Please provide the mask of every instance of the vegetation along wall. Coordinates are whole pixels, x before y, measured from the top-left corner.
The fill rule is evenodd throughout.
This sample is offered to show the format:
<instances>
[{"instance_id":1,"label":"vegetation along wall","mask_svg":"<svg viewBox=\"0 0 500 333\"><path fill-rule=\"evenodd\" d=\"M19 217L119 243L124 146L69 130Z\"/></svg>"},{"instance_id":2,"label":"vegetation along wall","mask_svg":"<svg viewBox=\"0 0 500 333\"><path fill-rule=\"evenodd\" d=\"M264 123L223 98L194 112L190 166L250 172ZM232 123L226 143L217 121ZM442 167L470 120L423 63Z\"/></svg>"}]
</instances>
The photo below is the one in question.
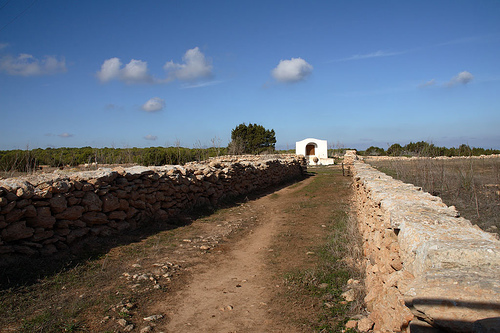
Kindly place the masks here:
<instances>
[{"instance_id":1,"label":"vegetation along wall","mask_svg":"<svg viewBox=\"0 0 500 333\"><path fill-rule=\"evenodd\" d=\"M366 260L366 280L367 294L365 301L376 331L407 332L426 325L446 331L459 332L496 332L500 326L500 243L494 235L483 231L459 215L455 208L446 206L439 198L424 192L418 187L395 180L358 160L351 154L348 158L352 163L351 169L354 178L355 198L359 226L364 239L364 253Z\"/></svg>"},{"instance_id":2,"label":"vegetation along wall","mask_svg":"<svg viewBox=\"0 0 500 333\"><path fill-rule=\"evenodd\" d=\"M61 250L68 249L75 242L90 236L108 236L126 230L134 229L148 221L166 219L175 215L181 211L195 206L216 205L221 198L245 194L257 189L262 189L301 176L304 161L292 155L274 155L265 157L251 156L226 156L199 163L189 163L184 166L175 166L147 167L137 166L129 168L101 169L96 171L44 174L0 180L0 258L7 259L17 254L34 256L39 255L50 255Z\"/></svg>"}]
</instances>

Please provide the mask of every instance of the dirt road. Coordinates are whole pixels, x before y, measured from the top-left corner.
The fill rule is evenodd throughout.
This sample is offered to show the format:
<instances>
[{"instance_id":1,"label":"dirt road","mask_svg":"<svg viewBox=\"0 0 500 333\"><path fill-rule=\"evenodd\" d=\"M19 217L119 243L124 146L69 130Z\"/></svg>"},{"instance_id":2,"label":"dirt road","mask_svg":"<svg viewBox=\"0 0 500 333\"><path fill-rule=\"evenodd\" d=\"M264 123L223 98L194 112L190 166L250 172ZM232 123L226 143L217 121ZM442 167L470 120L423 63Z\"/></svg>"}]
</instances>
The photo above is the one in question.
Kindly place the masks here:
<instances>
[{"instance_id":1,"label":"dirt road","mask_svg":"<svg viewBox=\"0 0 500 333\"><path fill-rule=\"evenodd\" d=\"M286 215L279 206L284 204L296 189L285 188L272 195L265 196L255 201L246 204L241 210L242 218L246 220L254 218L257 223L248 231L244 237L231 244L225 244L231 249L218 262L193 275L192 279L187 287L178 294L174 302L176 306L172 309L167 305L171 320L166 327L168 332L264 332L273 331L277 332L276 327L275 318L269 315L269 305L274 289L278 287L280 281L276 281L269 266L268 259L273 240L283 229ZM299 188L307 184L312 180L305 180ZM281 199L272 199L278 195Z\"/></svg>"},{"instance_id":2,"label":"dirt road","mask_svg":"<svg viewBox=\"0 0 500 333\"><path fill-rule=\"evenodd\" d=\"M239 230L234 232L236 238L224 241L223 252L216 245L206 259L193 267L187 285L179 290L173 298L167 302L159 301L153 312L166 313L170 321L161 329L167 332L294 332L311 331L311 322L317 321L318 313L322 310L324 302L293 291L294 286L284 277L291 272L304 272L315 268L319 261L317 252L326 244L335 222L333 211L344 208L349 198L349 180L341 177L339 171L330 169L325 172L334 178L320 180L314 175L298 183L244 204L219 216L217 222L242 220Z\"/></svg>"}]
</instances>

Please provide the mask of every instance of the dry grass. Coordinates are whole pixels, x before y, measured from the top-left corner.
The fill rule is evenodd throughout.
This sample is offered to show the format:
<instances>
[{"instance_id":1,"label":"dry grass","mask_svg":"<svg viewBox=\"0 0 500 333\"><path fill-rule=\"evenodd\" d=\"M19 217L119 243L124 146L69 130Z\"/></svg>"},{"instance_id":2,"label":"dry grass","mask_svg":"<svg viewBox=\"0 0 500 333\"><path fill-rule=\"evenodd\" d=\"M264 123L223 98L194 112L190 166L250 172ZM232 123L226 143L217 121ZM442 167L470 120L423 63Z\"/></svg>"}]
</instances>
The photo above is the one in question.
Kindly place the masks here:
<instances>
[{"instance_id":1,"label":"dry grass","mask_svg":"<svg viewBox=\"0 0 500 333\"><path fill-rule=\"evenodd\" d=\"M480 227L484 230L491 232L498 232L500 228L500 157L488 157L484 158L463 158L441 159L422 158L418 159L406 159L402 158L394 159L376 160L366 159L367 163L395 178L421 187L425 191L442 198L445 203L456 207L461 215Z\"/></svg>"}]
</instances>

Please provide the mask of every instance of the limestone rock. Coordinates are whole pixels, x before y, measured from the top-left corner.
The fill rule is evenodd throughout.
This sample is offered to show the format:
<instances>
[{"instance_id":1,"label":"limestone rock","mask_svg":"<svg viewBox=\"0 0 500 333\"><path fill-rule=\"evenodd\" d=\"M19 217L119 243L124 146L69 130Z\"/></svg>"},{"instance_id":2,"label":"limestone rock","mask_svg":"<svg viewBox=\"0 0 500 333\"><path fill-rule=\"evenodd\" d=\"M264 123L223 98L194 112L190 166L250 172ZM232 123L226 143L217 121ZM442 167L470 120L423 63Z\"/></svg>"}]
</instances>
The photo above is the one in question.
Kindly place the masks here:
<instances>
[{"instance_id":1,"label":"limestone rock","mask_svg":"<svg viewBox=\"0 0 500 333\"><path fill-rule=\"evenodd\" d=\"M19 221L13 223L9 225L2 231L1 235L3 240L6 241L16 241L16 240L28 238L32 236L34 232L34 229L27 227L25 221Z\"/></svg>"},{"instance_id":2,"label":"limestone rock","mask_svg":"<svg viewBox=\"0 0 500 333\"><path fill-rule=\"evenodd\" d=\"M33 218L27 218L27 224L31 227L38 227L50 229L53 228L54 225L56 221L55 217L52 216L51 211L49 207L38 207L37 210L37 216Z\"/></svg>"},{"instance_id":3,"label":"limestone rock","mask_svg":"<svg viewBox=\"0 0 500 333\"><path fill-rule=\"evenodd\" d=\"M59 194L52 197L49 201L52 212L56 213L60 213L64 211L67 207L67 203L66 198L62 195Z\"/></svg>"},{"instance_id":4,"label":"limestone rock","mask_svg":"<svg viewBox=\"0 0 500 333\"><path fill-rule=\"evenodd\" d=\"M82 204L86 209L88 211L101 211L102 206L102 202L97 194L96 194L92 192L86 192L82 200Z\"/></svg>"},{"instance_id":5,"label":"limestone rock","mask_svg":"<svg viewBox=\"0 0 500 333\"><path fill-rule=\"evenodd\" d=\"M472 332L474 322L490 318L500 317L500 282L498 272L491 272L486 271L480 272L442 269L429 272L425 277L421 277L412 284L406 295L405 301L415 315L436 327L455 332Z\"/></svg>"},{"instance_id":6,"label":"limestone rock","mask_svg":"<svg viewBox=\"0 0 500 333\"><path fill-rule=\"evenodd\" d=\"M62 179L53 183L51 190L52 193L66 193L70 190L71 186L71 185L68 179Z\"/></svg>"},{"instance_id":7,"label":"limestone rock","mask_svg":"<svg viewBox=\"0 0 500 333\"><path fill-rule=\"evenodd\" d=\"M366 332L370 331L373 327L374 323L370 318L366 317L364 317L357 322L357 327L360 332Z\"/></svg>"},{"instance_id":8,"label":"limestone rock","mask_svg":"<svg viewBox=\"0 0 500 333\"><path fill-rule=\"evenodd\" d=\"M111 220L123 220L127 218L127 214L123 211L114 211L110 213L109 212L108 218Z\"/></svg>"},{"instance_id":9,"label":"limestone rock","mask_svg":"<svg viewBox=\"0 0 500 333\"><path fill-rule=\"evenodd\" d=\"M102 199L103 206L102 207L102 211L105 212L110 212L115 210L119 208L120 206L120 202L119 198L110 194L106 194Z\"/></svg>"},{"instance_id":10,"label":"limestone rock","mask_svg":"<svg viewBox=\"0 0 500 333\"><path fill-rule=\"evenodd\" d=\"M83 229L79 229L71 230L71 231L66 238L67 243L71 243L78 238L80 238L86 235L90 230L90 228L81 228Z\"/></svg>"},{"instance_id":11,"label":"limestone rock","mask_svg":"<svg viewBox=\"0 0 500 333\"><path fill-rule=\"evenodd\" d=\"M76 220L80 218L85 210L86 209L81 206L73 206L66 209L60 213L55 216L59 220Z\"/></svg>"},{"instance_id":12,"label":"limestone rock","mask_svg":"<svg viewBox=\"0 0 500 333\"><path fill-rule=\"evenodd\" d=\"M358 322L355 320L349 320L345 325L346 328L349 329L353 329L357 327Z\"/></svg>"},{"instance_id":13,"label":"limestone rock","mask_svg":"<svg viewBox=\"0 0 500 333\"><path fill-rule=\"evenodd\" d=\"M82 221L83 221L90 225L99 224L103 224L108 222L108 218L107 218L106 214L99 212L93 211L85 213L82 217Z\"/></svg>"}]
</instances>

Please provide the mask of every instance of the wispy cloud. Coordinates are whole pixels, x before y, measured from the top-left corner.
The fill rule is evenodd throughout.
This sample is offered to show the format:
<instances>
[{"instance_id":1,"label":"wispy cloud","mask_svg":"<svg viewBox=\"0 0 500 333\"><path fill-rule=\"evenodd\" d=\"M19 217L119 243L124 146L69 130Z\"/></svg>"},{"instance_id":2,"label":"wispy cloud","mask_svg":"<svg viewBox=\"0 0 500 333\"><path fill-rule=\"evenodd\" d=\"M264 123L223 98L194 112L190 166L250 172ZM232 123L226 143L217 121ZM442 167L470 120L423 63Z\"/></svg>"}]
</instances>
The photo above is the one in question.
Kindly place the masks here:
<instances>
[{"instance_id":1,"label":"wispy cloud","mask_svg":"<svg viewBox=\"0 0 500 333\"><path fill-rule=\"evenodd\" d=\"M423 83L418 86L420 88L425 88L430 87L436 85L436 80L434 79L432 79L428 81Z\"/></svg>"},{"instance_id":2,"label":"wispy cloud","mask_svg":"<svg viewBox=\"0 0 500 333\"><path fill-rule=\"evenodd\" d=\"M105 109L108 110L122 110L124 109L123 106L122 106L115 104L111 103L106 105L105 104Z\"/></svg>"},{"instance_id":3,"label":"wispy cloud","mask_svg":"<svg viewBox=\"0 0 500 333\"><path fill-rule=\"evenodd\" d=\"M451 87L457 85L465 85L471 82L474 78L474 77L471 73L467 71L463 71L458 74L445 84L446 87Z\"/></svg>"},{"instance_id":4,"label":"wispy cloud","mask_svg":"<svg viewBox=\"0 0 500 333\"><path fill-rule=\"evenodd\" d=\"M144 136L144 139L152 141L156 141L157 140L157 136L149 134L149 135Z\"/></svg>"},{"instance_id":5,"label":"wispy cloud","mask_svg":"<svg viewBox=\"0 0 500 333\"><path fill-rule=\"evenodd\" d=\"M468 84L474 80L474 76L469 72L468 71L464 71L459 73L448 81L439 85L439 86L444 87L451 87L459 85L464 85ZM418 88L424 89L433 86L438 86L438 82L434 79L430 80L419 85L418 84Z\"/></svg>"},{"instance_id":6,"label":"wispy cloud","mask_svg":"<svg viewBox=\"0 0 500 333\"><path fill-rule=\"evenodd\" d=\"M478 36L474 36L459 38L447 41L437 44L437 46L445 46L450 45L465 44L481 42L485 42L500 38L500 33L493 33L491 34L482 35Z\"/></svg>"},{"instance_id":7,"label":"wispy cloud","mask_svg":"<svg viewBox=\"0 0 500 333\"><path fill-rule=\"evenodd\" d=\"M211 86L223 83L225 81L217 80L213 80L215 81L211 81L199 83L187 83L182 85L181 88L182 89L186 89L199 88L204 87Z\"/></svg>"},{"instance_id":8,"label":"wispy cloud","mask_svg":"<svg viewBox=\"0 0 500 333\"><path fill-rule=\"evenodd\" d=\"M407 53L409 51L405 51L391 52L379 50L379 51L374 52L365 54L358 54L350 56L350 57L332 60L329 62L340 62L347 61L360 60L374 58L386 57L395 56Z\"/></svg>"},{"instance_id":9,"label":"wispy cloud","mask_svg":"<svg viewBox=\"0 0 500 333\"><path fill-rule=\"evenodd\" d=\"M69 138L74 136L75 135L66 132L64 133L62 133L58 135L59 137L64 138Z\"/></svg>"},{"instance_id":10,"label":"wispy cloud","mask_svg":"<svg viewBox=\"0 0 500 333\"><path fill-rule=\"evenodd\" d=\"M374 96L392 94L401 93L413 90L414 88L415 87L405 86L401 86L397 87L390 87L378 89L371 90L355 91L335 92L333 95L341 97L357 97Z\"/></svg>"},{"instance_id":11,"label":"wispy cloud","mask_svg":"<svg viewBox=\"0 0 500 333\"><path fill-rule=\"evenodd\" d=\"M29 54L19 54L16 58L11 55L7 55L1 58L0 59L0 72L4 72L9 75L18 76L26 76L24 77L32 76L49 75L67 72L66 65L64 57L59 60L53 56L46 56L42 59L38 59Z\"/></svg>"}]
</instances>

